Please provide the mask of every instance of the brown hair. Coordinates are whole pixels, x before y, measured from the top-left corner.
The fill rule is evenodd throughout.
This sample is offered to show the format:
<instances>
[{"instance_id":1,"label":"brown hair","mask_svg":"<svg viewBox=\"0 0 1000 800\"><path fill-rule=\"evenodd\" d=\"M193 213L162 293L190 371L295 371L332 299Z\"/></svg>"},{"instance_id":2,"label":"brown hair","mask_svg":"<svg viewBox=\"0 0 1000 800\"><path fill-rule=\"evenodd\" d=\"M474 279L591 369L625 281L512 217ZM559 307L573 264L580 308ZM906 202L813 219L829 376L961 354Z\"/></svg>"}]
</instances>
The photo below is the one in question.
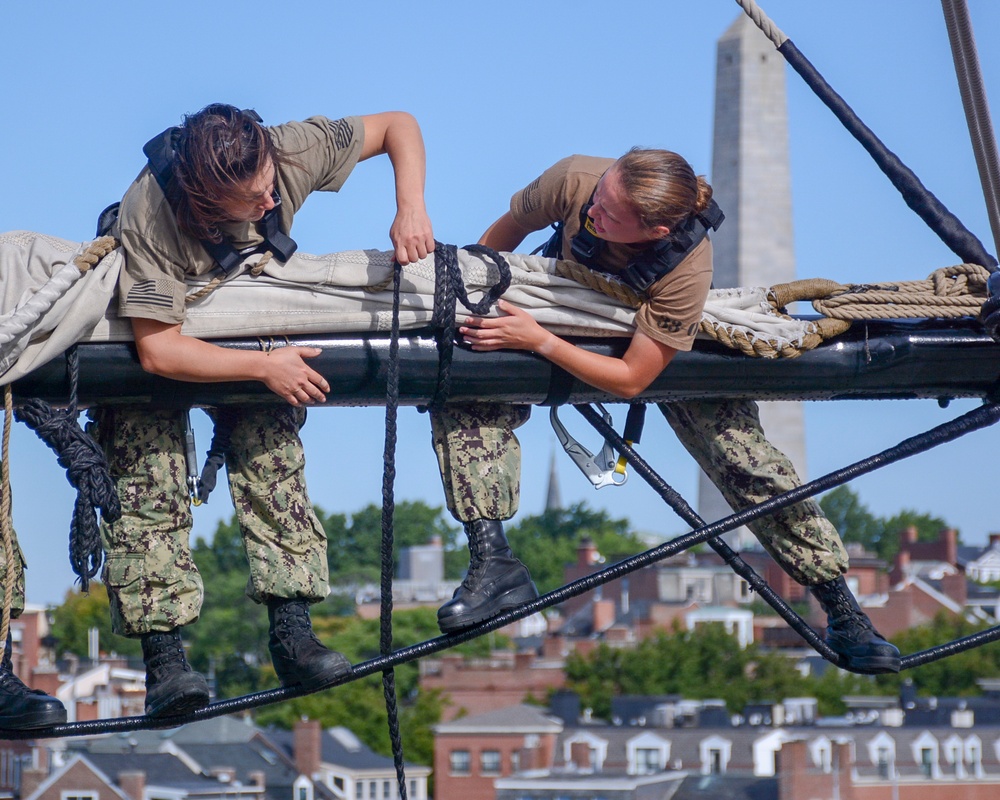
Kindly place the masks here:
<instances>
[{"instance_id":1,"label":"brown hair","mask_svg":"<svg viewBox=\"0 0 1000 800\"><path fill-rule=\"evenodd\" d=\"M193 237L219 242L222 238L217 226L228 219L219 206L226 201L253 200L246 187L272 163L276 168L288 161L255 113L224 104L212 104L195 113L185 116L174 145L173 174L178 192L174 199L178 226Z\"/></svg>"},{"instance_id":2,"label":"brown hair","mask_svg":"<svg viewBox=\"0 0 1000 800\"><path fill-rule=\"evenodd\" d=\"M628 199L644 227L649 228L664 226L672 230L692 214L705 210L712 199L712 189L702 176L696 176L692 168L684 158L672 151L634 147L627 153L617 160L613 167Z\"/></svg>"}]
</instances>

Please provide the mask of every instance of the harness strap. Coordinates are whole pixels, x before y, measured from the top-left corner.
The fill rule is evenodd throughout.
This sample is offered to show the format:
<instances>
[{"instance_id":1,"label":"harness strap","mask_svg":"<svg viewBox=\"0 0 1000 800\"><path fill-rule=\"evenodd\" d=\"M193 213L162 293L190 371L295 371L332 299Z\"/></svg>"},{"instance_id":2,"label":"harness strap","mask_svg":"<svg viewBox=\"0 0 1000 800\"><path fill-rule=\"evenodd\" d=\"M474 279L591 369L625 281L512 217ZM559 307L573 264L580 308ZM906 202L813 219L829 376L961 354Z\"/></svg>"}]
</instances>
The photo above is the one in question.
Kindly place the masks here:
<instances>
[{"instance_id":1,"label":"harness strap","mask_svg":"<svg viewBox=\"0 0 1000 800\"><path fill-rule=\"evenodd\" d=\"M143 152L147 157L150 170L171 206L176 211L176 194L172 168L175 152L174 144L181 128L171 127L155 136L144 145ZM264 244L250 252L268 249L281 261L287 261L297 249L297 242L279 229L278 209L281 203L280 195L275 191L273 195L275 206L267 211L259 222L258 230L264 238ZM201 238L200 243L227 276L237 269L249 252L239 252L227 238L217 242Z\"/></svg>"}]
</instances>

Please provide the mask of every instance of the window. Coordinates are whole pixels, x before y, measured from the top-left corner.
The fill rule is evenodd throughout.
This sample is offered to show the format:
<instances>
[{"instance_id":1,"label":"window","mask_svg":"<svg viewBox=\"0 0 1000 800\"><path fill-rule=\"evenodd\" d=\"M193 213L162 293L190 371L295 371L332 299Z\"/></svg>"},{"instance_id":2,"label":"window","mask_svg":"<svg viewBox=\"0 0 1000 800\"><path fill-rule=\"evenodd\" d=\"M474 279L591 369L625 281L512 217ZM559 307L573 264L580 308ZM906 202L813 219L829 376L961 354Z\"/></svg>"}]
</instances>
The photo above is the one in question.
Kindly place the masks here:
<instances>
[{"instance_id":1,"label":"window","mask_svg":"<svg viewBox=\"0 0 1000 800\"><path fill-rule=\"evenodd\" d=\"M660 750L652 748L637 748L635 752L636 774L642 775L658 773L662 768L660 761Z\"/></svg>"},{"instance_id":2,"label":"window","mask_svg":"<svg viewBox=\"0 0 1000 800\"><path fill-rule=\"evenodd\" d=\"M481 772L485 774L499 774L501 771L501 755L499 751L493 750L484 750L480 756L480 760Z\"/></svg>"},{"instance_id":3,"label":"window","mask_svg":"<svg viewBox=\"0 0 1000 800\"><path fill-rule=\"evenodd\" d=\"M516 752L511 753L511 770L515 773L519 771L520 767L520 752L514 751Z\"/></svg>"},{"instance_id":4,"label":"window","mask_svg":"<svg viewBox=\"0 0 1000 800\"><path fill-rule=\"evenodd\" d=\"M99 800L98 793L85 791L65 791L61 793L61 800Z\"/></svg>"},{"instance_id":5,"label":"window","mask_svg":"<svg viewBox=\"0 0 1000 800\"><path fill-rule=\"evenodd\" d=\"M720 774L723 772L722 765L722 752L718 749L711 749L709 752L709 770L710 774Z\"/></svg>"},{"instance_id":6,"label":"window","mask_svg":"<svg viewBox=\"0 0 1000 800\"><path fill-rule=\"evenodd\" d=\"M929 748L922 748L920 751L920 767L922 774L930 778L932 774L933 756L933 750Z\"/></svg>"},{"instance_id":7,"label":"window","mask_svg":"<svg viewBox=\"0 0 1000 800\"><path fill-rule=\"evenodd\" d=\"M470 753L466 750L455 750L450 752L450 770L452 775L466 775L470 773Z\"/></svg>"},{"instance_id":8,"label":"window","mask_svg":"<svg viewBox=\"0 0 1000 800\"><path fill-rule=\"evenodd\" d=\"M412 800L417 800L417 781L412 779L409 782L409 798Z\"/></svg>"},{"instance_id":9,"label":"window","mask_svg":"<svg viewBox=\"0 0 1000 800\"><path fill-rule=\"evenodd\" d=\"M391 796L391 782L387 780L383 782L383 800L390 800Z\"/></svg>"},{"instance_id":10,"label":"window","mask_svg":"<svg viewBox=\"0 0 1000 800\"><path fill-rule=\"evenodd\" d=\"M378 800L378 782L374 780L369 782L369 796L370 800Z\"/></svg>"},{"instance_id":11,"label":"window","mask_svg":"<svg viewBox=\"0 0 1000 800\"><path fill-rule=\"evenodd\" d=\"M878 775L880 779L887 779L891 776L889 774L890 756L888 748L884 747L880 747L877 751L877 755L876 759Z\"/></svg>"},{"instance_id":12,"label":"window","mask_svg":"<svg viewBox=\"0 0 1000 800\"><path fill-rule=\"evenodd\" d=\"M309 800L308 794L309 796L308 788L304 786L300 786L298 790L298 800Z\"/></svg>"},{"instance_id":13,"label":"window","mask_svg":"<svg viewBox=\"0 0 1000 800\"><path fill-rule=\"evenodd\" d=\"M356 784L355 790L356 800L363 800L364 795L363 792L364 787L363 782L359 781Z\"/></svg>"}]
</instances>

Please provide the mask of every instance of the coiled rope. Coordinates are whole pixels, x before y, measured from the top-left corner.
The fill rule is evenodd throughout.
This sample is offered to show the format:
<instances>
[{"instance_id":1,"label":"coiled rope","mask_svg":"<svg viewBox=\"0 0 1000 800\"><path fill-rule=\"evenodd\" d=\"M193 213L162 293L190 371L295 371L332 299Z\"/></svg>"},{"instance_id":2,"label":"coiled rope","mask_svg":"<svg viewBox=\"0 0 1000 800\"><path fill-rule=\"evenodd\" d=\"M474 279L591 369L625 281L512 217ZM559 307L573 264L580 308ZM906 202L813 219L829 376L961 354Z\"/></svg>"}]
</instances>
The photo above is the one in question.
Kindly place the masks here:
<instances>
[{"instance_id":1,"label":"coiled rope","mask_svg":"<svg viewBox=\"0 0 1000 800\"><path fill-rule=\"evenodd\" d=\"M28 426L56 453L59 465L66 469L69 482L77 491L69 538L70 562L83 591L89 589L89 580L97 575L103 560L103 551L96 509L100 509L102 517L108 522L114 522L121 517L121 505L105 456L95 440L78 425L77 397L79 362L76 346L66 353L70 382L70 403L67 409L61 411L36 397L18 404L14 410L14 417Z\"/></svg>"}]
</instances>

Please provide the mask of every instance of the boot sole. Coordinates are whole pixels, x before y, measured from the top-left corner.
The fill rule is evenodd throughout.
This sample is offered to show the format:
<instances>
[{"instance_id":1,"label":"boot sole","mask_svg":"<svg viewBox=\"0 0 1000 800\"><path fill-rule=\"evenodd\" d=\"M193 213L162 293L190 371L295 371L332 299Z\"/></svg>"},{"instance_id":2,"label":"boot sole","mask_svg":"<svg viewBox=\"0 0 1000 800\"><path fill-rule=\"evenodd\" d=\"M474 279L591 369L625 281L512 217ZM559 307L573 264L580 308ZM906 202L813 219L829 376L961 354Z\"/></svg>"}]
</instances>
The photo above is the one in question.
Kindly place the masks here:
<instances>
[{"instance_id":1,"label":"boot sole","mask_svg":"<svg viewBox=\"0 0 1000 800\"><path fill-rule=\"evenodd\" d=\"M65 707L59 706L45 711L13 716L0 715L0 730L30 730L47 728L67 723L67 713Z\"/></svg>"},{"instance_id":2,"label":"boot sole","mask_svg":"<svg viewBox=\"0 0 1000 800\"><path fill-rule=\"evenodd\" d=\"M486 607L461 615L455 615L444 619L438 618L439 628L445 634L454 633L470 627L507 611L513 610L538 598L539 594L533 582L529 584L512 589L498 598Z\"/></svg>"},{"instance_id":3,"label":"boot sole","mask_svg":"<svg viewBox=\"0 0 1000 800\"><path fill-rule=\"evenodd\" d=\"M196 711L207 706L211 700L206 688L205 690L195 687L188 690L176 693L154 705L146 707L145 714L149 717L168 717L185 715Z\"/></svg>"},{"instance_id":4,"label":"boot sole","mask_svg":"<svg viewBox=\"0 0 1000 800\"><path fill-rule=\"evenodd\" d=\"M349 661L344 659L344 663L327 669L314 676L312 676L307 680L302 680L292 683L281 682L284 688L295 688L300 687L308 691L315 691L331 685L335 683L352 672L353 668Z\"/></svg>"},{"instance_id":5,"label":"boot sole","mask_svg":"<svg viewBox=\"0 0 1000 800\"><path fill-rule=\"evenodd\" d=\"M901 662L899 658L887 657L873 657L871 658L861 658L850 660L848 662L847 668L851 671L862 674L881 674L898 673L901 668Z\"/></svg>"}]
</instances>

